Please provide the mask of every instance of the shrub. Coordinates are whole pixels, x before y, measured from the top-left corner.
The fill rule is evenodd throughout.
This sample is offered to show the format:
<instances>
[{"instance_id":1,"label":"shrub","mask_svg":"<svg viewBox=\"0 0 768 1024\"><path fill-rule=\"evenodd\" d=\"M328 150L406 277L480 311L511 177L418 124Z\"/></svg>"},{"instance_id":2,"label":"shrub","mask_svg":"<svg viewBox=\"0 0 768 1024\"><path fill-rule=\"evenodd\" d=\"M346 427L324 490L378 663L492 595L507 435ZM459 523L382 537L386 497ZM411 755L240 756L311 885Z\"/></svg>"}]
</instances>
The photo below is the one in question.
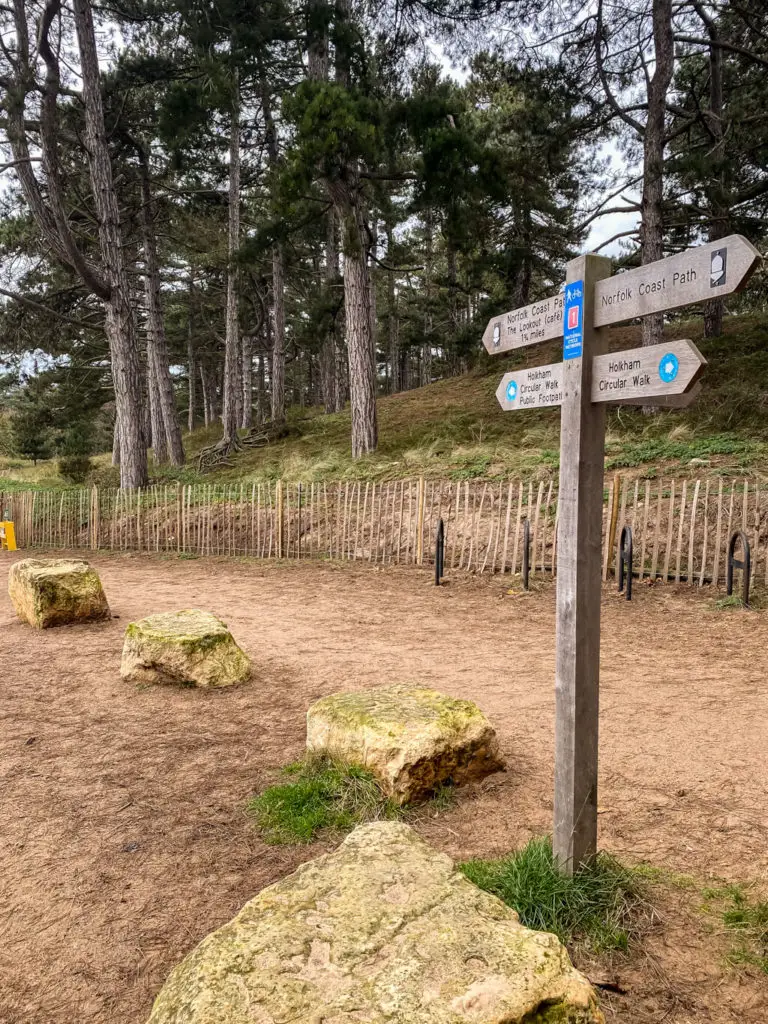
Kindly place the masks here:
<instances>
[{"instance_id":1,"label":"shrub","mask_svg":"<svg viewBox=\"0 0 768 1024\"><path fill-rule=\"evenodd\" d=\"M109 465L102 465L92 468L88 475L87 483L99 487L112 488L119 487L120 483L120 468Z\"/></svg>"},{"instance_id":2,"label":"shrub","mask_svg":"<svg viewBox=\"0 0 768 1024\"><path fill-rule=\"evenodd\" d=\"M63 479L75 484L84 484L88 478L93 467L90 457L86 455L70 455L60 457L57 464L58 472Z\"/></svg>"}]
</instances>

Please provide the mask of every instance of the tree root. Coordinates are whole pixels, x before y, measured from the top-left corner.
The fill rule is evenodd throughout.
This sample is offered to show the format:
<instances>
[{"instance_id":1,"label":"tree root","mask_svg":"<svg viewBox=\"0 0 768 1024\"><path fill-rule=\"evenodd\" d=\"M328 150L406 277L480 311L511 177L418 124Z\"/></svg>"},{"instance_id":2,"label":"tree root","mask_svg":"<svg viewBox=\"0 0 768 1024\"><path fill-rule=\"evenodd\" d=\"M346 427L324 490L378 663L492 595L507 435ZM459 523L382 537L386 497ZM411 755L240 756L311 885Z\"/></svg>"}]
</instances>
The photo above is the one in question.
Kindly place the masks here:
<instances>
[{"instance_id":1,"label":"tree root","mask_svg":"<svg viewBox=\"0 0 768 1024\"><path fill-rule=\"evenodd\" d=\"M231 467L235 464L230 461L230 456L246 448L259 448L267 446L270 442L287 436L289 431L285 424L276 424L268 423L261 427L253 428L245 435L229 441L223 438L213 444L202 449L198 455L197 470L202 473L221 466Z\"/></svg>"},{"instance_id":2,"label":"tree root","mask_svg":"<svg viewBox=\"0 0 768 1024\"><path fill-rule=\"evenodd\" d=\"M229 456L240 450L242 446L239 439L228 440L223 438L213 444L202 449L198 455L197 468L198 472L204 472L220 466L232 466Z\"/></svg>"}]
</instances>

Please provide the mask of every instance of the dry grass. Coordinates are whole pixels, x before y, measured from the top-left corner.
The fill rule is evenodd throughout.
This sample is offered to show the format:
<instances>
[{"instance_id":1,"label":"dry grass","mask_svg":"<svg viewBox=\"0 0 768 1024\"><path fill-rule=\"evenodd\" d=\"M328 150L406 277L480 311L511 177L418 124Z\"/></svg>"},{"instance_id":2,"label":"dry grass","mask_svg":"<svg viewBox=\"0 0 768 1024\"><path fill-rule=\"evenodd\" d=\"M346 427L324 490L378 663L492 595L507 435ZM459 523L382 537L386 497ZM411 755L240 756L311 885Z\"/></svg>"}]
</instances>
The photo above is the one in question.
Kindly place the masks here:
<instances>
[{"instance_id":1,"label":"dry grass","mask_svg":"<svg viewBox=\"0 0 768 1024\"><path fill-rule=\"evenodd\" d=\"M264 448L247 450L235 458L233 465L206 476L206 481L219 482L269 480L385 480L420 475L452 479L525 477L546 478L557 472L559 460L559 414L557 409L525 412L522 416L501 412L494 394L501 375L507 369L557 360L559 345L553 343L497 360L486 358L474 373L378 400L380 446L375 454L353 461L349 452L350 412L325 417L316 409L291 409L288 436ZM731 317L723 338L701 341L701 319L667 325L668 337L693 337L709 360L703 397L688 410L645 416L640 409L625 407L610 411L606 444L606 467L640 475L761 474L768 471L768 430L764 413L768 398L768 321L754 317ZM36 468L17 460L0 460L0 487L63 485L52 463L39 463ZM157 479L192 483L201 479L193 468L197 452L219 436L220 428L216 425L196 431L185 439L190 465L181 471L164 467L157 472ZM640 344L638 327L610 330L610 349L619 350ZM118 481L107 454L97 457L96 483L106 484Z\"/></svg>"}]
</instances>

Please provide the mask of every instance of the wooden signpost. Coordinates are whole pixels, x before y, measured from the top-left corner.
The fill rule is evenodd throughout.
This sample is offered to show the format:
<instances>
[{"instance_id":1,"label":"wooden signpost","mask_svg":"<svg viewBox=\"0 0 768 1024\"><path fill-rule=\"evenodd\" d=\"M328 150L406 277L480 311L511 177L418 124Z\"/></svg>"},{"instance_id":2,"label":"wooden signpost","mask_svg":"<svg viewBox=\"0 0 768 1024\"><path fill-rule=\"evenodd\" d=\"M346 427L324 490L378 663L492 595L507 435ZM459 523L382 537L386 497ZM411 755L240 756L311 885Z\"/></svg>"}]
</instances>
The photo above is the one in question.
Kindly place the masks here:
<instances>
[{"instance_id":1,"label":"wooden signpost","mask_svg":"<svg viewBox=\"0 0 768 1024\"><path fill-rule=\"evenodd\" d=\"M757 250L742 236L734 235L613 277L609 259L591 254L569 262L563 294L491 319L482 337L488 352L497 353L563 336L563 362L505 374L496 395L505 411L561 406L561 431L557 561L555 779L553 848L562 870L570 874L597 853L597 804L602 516L606 404L612 403L682 407L696 396L705 361L692 341L680 340L611 354L605 353L607 325L732 293L744 285L761 258Z\"/></svg>"}]
</instances>

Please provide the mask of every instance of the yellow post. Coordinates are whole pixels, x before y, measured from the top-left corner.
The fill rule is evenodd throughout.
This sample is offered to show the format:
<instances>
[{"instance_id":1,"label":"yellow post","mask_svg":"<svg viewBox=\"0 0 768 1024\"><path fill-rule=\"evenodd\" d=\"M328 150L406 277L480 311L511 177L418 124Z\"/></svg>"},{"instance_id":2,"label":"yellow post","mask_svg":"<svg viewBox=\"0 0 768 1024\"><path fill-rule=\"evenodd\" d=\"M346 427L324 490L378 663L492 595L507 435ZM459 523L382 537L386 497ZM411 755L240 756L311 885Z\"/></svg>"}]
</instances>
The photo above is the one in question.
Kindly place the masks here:
<instances>
[{"instance_id":1,"label":"yellow post","mask_svg":"<svg viewBox=\"0 0 768 1024\"><path fill-rule=\"evenodd\" d=\"M2 521L0 524L0 550L16 551L15 532L14 523L11 521Z\"/></svg>"}]
</instances>

